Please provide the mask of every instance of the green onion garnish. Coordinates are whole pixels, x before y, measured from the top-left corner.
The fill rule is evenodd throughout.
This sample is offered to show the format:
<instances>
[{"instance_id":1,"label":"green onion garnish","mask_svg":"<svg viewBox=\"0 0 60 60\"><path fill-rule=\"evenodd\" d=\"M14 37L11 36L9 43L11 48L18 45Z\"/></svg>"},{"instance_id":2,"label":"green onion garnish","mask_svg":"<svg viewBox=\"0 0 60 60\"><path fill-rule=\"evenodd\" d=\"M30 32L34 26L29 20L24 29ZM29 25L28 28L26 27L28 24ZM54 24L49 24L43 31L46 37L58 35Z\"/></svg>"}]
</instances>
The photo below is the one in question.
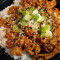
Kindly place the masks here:
<instances>
[{"instance_id":1,"label":"green onion garnish","mask_svg":"<svg viewBox=\"0 0 60 60\"><path fill-rule=\"evenodd\" d=\"M31 15L27 14L24 16L24 19L28 21L32 18Z\"/></svg>"},{"instance_id":2,"label":"green onion garnish","mask_svg":"<svg viewBox=\"0 0 60 60\"><path fill-rule=\"evenodd\" d=\"M44 38L45 37L45 33L41 33L40 38Z\"/></svg>"},{"instance_id":3,"label":"green onion garnish","mask_svg":"<svg viewBox=\"0 0 60 60\"><path fill-rule=\"evenodd\" d=\"M18 9L18 13L22 13L19 11Z\"/></svg>"},{"instance_id":4,"label":"green onion garnish","mask_svg":"<svg viewBox=\"0 0 60 60\"><path fill-rule=\"evenodd\" d=\"M44 25L46 26L41 25L41 32L44 33L42 32L46 33L44 32L51 30L50 26L48 25Z\"/></svg>"},{"instance_id":5,"label":"green onion garnish","mask_svg":"<svg viewBox=\"0 0 60 60\"><path fill-rule=\"evenodd\" d=\"M36 15L31 14L33 20L36 21L38 21L36 20L40 18L38 17L40 16Z\"/></svg>"},{"instance_id":6,"label":"green onion garnish","mask_svg":"<svg viewBox=\"0 0 60 60\"><path fill-rule=\"evenodd\" d=\"M24 32L20 29L19 28L16 24L15 26L14 24L13 29L14 30L18 32L22 33Z\"/></svg>"},{"instance_id":7,"label":"green onion garnish","mask_svg":"<svg viewBox=\"0 0 60 60\"><path fill-rule=\"evenodd\" d=\"M13 30L17 30L18 28L17 24L16 26L15 24L13 27Z\"/></svg>"},{"instance_id":8,"label":"green onion garnish","mask_svg":"<svg viewBox=\"0 0 60 60\"><path fill-rule=\"evenodd\" d=\"M21 28L24 28L26 23L27 22L20 22Z\"/></svg>"},{"instance_id":9,"label":"green onion garnish","mask_svg":"<svg viewBox=\"0 0 60 60\"><path fill-rule=\"evenodd\" d=\"M20 11L18 9L18 13L21 13L24 17L26 14L26 10Z\"/></svg>"},{"instance_id":10,"label":"green onion garnish","mask_svg":"<svg viewBox=\"0 0 60 60\"><path fill-rule=\"evenodd\" d=\"M30 7L29 9L30 11L34 11L33 7Z\"/></svg>"},{"instance_id":11,"label":"green onion garnish","mask_svg":"<svg viewBox=\"0 0 60 60\"><path fill-rule=\"evenodd\" d=\"M18 22L18 20L15 20L15 24L19 23Z\"/></svg>"},{"instance_id":12,"label":"green onion garnish","mask_svg":"<svg viewBox=\"0 0 60 60\"><path fill-rule=\"evenodd\" d=\"M53 37L53 36L54 35L50 36L50 39L54 38Z\"/></svg>"},{"instance_id":13,"label":"green onion garnish","mask_svg":"<svg viewBox=\"0 0 60 60\"><path fill-rule=\"evenodd\" d=\"M48 15L48 13L45 14Z\"/></svg>"},{"instance_id":14,"label":"green onion garnish","mask_svg":"<svg viewBox=\"0 0 60 60\"><path fill-rule=\"evenodd\" d=\"M26 10L25 10L21 12L24 17L26 14Z\"/></svg>"},{"instance_id":15,"label":"green onion garnish","mask_svg":"<svg viewBox=\"0 0 60 60\"><path fill-rule=\"evenodd\" d=\"M47 18L47 16L43 16L45 15L41 16L44 17L46 20Z\"/></svg>"},{"instance_id":16,"label":"green onion garnish","mask_svg":"<svg viewBox=\"0 0 60 60\"><path fill-rule=\"evenodd\" d=\"M40 14L43 14L44 12L45 11L41 11Z\"/></svg>"}]
</instances>

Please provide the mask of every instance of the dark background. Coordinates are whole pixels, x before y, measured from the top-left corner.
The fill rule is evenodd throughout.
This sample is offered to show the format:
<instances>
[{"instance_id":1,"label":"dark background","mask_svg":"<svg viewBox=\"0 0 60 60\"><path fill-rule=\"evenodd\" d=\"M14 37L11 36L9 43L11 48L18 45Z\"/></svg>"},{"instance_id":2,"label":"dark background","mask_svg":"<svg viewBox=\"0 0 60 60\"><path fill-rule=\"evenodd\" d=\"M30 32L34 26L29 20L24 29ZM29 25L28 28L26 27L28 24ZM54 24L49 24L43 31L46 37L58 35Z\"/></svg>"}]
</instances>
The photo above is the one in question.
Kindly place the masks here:
<instances>
[{"instance_id":1,"label":"dark background","mask_svg":"<svg viewBox=\"0 0 60 60\"><path fill-rule=\"evenodd\" d=\"M13 3L13 0L0 0L0 11L4 9L6 7ZM15 60L9 56L9 55L4 52L4 51L5 50L0 48L0 60ZM57 55L51 59L49 60L60 60L60 54ZM60 0L56 0L57 4L56 6L60 11Z\"/></svg>"}]
</instances>

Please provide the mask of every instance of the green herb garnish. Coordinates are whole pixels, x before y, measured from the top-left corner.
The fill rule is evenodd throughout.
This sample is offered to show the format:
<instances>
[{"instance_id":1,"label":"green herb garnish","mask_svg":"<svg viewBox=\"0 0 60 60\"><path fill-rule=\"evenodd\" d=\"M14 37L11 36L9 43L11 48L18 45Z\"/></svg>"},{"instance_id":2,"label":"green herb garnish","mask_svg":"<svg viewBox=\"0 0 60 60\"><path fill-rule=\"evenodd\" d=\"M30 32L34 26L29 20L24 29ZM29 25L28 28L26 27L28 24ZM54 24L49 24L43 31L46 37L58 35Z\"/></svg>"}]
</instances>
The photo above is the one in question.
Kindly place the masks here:
<instances>
[{"instance_id":1,"label":"green herb garnish","mask_svg":"<svg viewBox=\"0 0 60 60\"><path fill-rule=\"evenodd\" d=\"M45 14L48 15L48 13Z\"/></svg>"},{"instance_id":2,"label":"green herb garnish","mask_svg":"<svg viewBox=\"0 0 60 60\"><path fill-rule=\"evenodd\" d=\"M40 14L43 14L44 12L45 11L41 11Z\"/></svg>"},{"instance_id":3,"label":"green herb garnish","mask_svg":"<svg viewBox=\"0 0 60 60\"><path fill-rule=\"evenodd\" d=\"M18 13L20 13L22 12L18 10Z\"/></svg>"},{"instance_id":4,"label":"green herb garnish","mask_svg":"<svg viewBox=\"0 0 60 60\"><path fill-rule=\"evenodd\" d=\"M25 10L21 12L24 17L26 14L26 10Z\"/></svg>"},{"instance_id":5,"label":"green herb garnish","mask_svg":"<svg viewBox=\"0 0 60 60\"><path fill-rule=\"evenodd\" d=\"M44 33L47 31L51 30L50 26L48 25L44 25L46 26L41 25L41 32Z\"/></svg>"},{"instance_id":6,"label":"green herb garnish","mask_svg":"<svg viewBox=\"0 0 60 60\"><path fill-rule=\"evenodd\" d=\"M26 10L22 10L24 11L19 11L17 12L22 14L22 16L24 16L26 15Z\"/></svg>"},{"instance_id":7,"label":"green herb garnish","mask_svg":"<svg viewBox=\"0 0 60 60\"><path fill-rule=\"evenodd\" d=\"M29 8L30 11L34 11L34 8L32 7Z\"/></svg>"},{"instance_id":8,"label":"green herb garnish","mask_svg":"<svg viewBox=\"0 0 60 60\"><path fill-rule=\"evenodd\" d=\"M41 33L40 38L44 38L45 37L45 33Z\"/></svg>"},{"instance_id":9,"label":"green herb garnish","mask_svg":"<svg viewBox=\"0 0 60 60\"><path fill-rule=\"evenodd\" d=\"M31 14L33 20L36 21L40 18L38 17L40 16L36 15Z\"/></svg>"},{"instance_id":10,"label":"green herb garnish","mask_svg":"<svg viewBox=\"0 0 60 60\"><path fill-rule=\"evenodd\" d=\"M47 16L43 16L45 15L41 16L44 17L46 20L47 18Z\"/></svg>"},{"instance_id":11,"label":"green herb garnish","mask_svg":"<svg viewBox=\"0 0 60 60\"><path fill-rule=\"evenodd\" d=\"M15 20L15 24L19 23L18 22L18 20Z\"/></svg>"},{"instance_id":12,"label":"green herb garnish","mask_svg":"<svg viewBox=\"0 0 60 60\"><path fill-rule=\"evenodd\" d=\"M20 22L21 28L24 28L26 23L27 22L21 22L23 21Z\"/></svg>"},{"instance_id":13,"label":"green herb garnish","mask_svg":"<svg viewBox=\"0 0 60 60\"><path fill-rule=\"evenodd\" d=\"M53 36L54 35L50 36L50 39L54 38L53 37Z\"/></svg>"},{"instance_id":14,"label":"green herb garnish","mask_svg":"<svg viewBox=\"0 0 60 60\"><path fill-rule=\"evenodd\" d=\"M15 26L14 24L13 29L14 30L18 32L22 33L24 32L20 29L19 28L16 24Z\"/></svg>"},{"instance_id":15,"label":"green herb garnish","mask_svg":"<svg viewBox=\"0 0 60 60\"><path fill-rule=\"evenodd\" d=\"M24 19L28 21L32 18L31 15L27 14L24 16Z\"/></svg>"}]
</instances>

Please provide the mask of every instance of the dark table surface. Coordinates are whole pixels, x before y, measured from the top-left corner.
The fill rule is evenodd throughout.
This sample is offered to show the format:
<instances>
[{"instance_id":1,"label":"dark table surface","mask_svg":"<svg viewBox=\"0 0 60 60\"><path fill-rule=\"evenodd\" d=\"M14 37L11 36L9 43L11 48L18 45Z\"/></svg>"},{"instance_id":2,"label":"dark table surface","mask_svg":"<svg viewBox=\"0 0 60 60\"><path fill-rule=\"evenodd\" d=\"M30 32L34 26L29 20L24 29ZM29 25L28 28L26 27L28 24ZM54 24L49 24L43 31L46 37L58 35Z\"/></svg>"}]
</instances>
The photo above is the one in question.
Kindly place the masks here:
<instances>
[{"instance_id":1,"label":"dark table surface","mask_svg":"<svg viewBox=\"0 0 60 60\"><path fill-rule=\"evenodd\" d=\"M12 4L13 2L13 0L0 0L0 11L4 9L6 7ZM9 55L4 52L4 51L5 50L0 48L0 60L15 60L9 56ZM60 60L60 54L59 54L54 57L49 60ZM60 0L56 0L57 2L56 8L57 7L60 11Z\"/></svg>"}]
</instances>

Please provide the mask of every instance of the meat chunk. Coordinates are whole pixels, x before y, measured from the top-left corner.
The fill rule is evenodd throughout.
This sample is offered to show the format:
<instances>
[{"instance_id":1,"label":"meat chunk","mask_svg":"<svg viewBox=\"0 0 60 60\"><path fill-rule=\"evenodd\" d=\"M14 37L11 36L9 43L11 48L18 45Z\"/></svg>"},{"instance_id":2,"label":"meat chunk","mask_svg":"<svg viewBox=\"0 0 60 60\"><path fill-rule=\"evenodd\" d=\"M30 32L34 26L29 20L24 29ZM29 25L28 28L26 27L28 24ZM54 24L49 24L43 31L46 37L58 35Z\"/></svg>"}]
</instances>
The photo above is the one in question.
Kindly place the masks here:
<instances>
[{"instance_id":1,"label":"meat chunk","mask_svg":"<svg viewBox=\"0 0 60 60\"><path fill-rule=\"evenodd\" d=\"M36 45L35 49L33 50L35 50L35 54L39 53L41 49L39 45Z\"/></svg>"},{"instance_id":2,"label":"meat chunk","mask_svg":"<svg viewBox=\"0 0 60 60\"><path fill-rule=\"evenodd\" d=\"M57 27L55 31L59 37L60 35L60 27L58 29Z\"/></svg>"},{"instance_id":3,"label":"meat chunk","mask_svg":"<svg viewBox=\"0 0 60 60\"><path fill-rule=\"evenodd\" d=\"M17 46L15 46L12 50L12 54L13 54L17 56L21 56L22 52L21 48L20 48Z\"/></svg>"},{"instance_id":4,"label":"meat chunk","mask_svg":"<svg viewBox=\"0 0 60 60\"><path fill-rule=\"evenodd\" d=\"M26 35L31 36L33 34L33 30L31 29L29 30L27 26L24 31Z\"/></svg>"},{"instance_id":5,"label":"meat chunk","mask_svg":"<svg viewBox=\"0 0 60 60\"><path fill-rule=\"evenodd\" d=\"M10 6L8 13L10 14L17 13L18 9L18 7L16 6L12 6L11 8Z\"/></svg>"}]
</instances>

